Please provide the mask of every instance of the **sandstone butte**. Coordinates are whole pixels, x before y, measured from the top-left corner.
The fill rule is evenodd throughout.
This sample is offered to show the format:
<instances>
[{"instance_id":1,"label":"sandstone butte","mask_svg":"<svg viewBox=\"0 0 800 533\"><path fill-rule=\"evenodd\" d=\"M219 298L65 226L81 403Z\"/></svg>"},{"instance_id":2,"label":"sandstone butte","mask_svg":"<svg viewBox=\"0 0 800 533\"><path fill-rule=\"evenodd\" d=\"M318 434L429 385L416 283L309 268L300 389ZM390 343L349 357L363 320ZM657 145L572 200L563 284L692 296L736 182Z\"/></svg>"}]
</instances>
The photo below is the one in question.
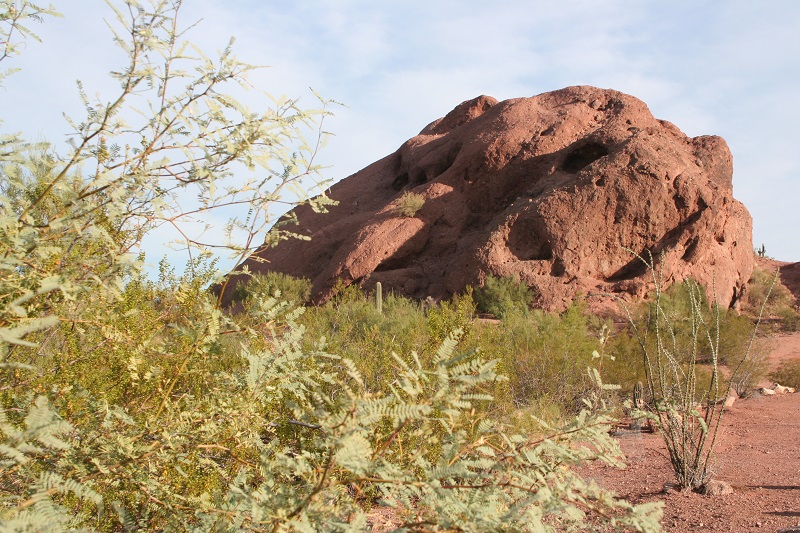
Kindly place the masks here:
<instances>
[{"instance_id":1,"label":"sandstone butte","mask_svg":"<svg viewBox=\"0 0 800 533\"><path fill-rule=\"evenodd\" d=\"M471 285L480 285L487 275L515 276L533 288L543 310L563 310L579 294L602 307L612 295L625 299L644 296L654 283L649 270L633 253L663 259L663 286L694 277L723 305L735 307L743 295L753 267L752 220L745 206L732 197L732 155L721 136L688 137L670 122L654 118L644 102L617 91L577 85L532 97L501 101L484 95L464 102L402 145L398 150L332 186L327 194L339 203L326 214L315 213L306 205L294 209L300 224L286 229L311 237L309 241L290 239L260 250L242 264L252 272L275 271L312 280L312 301L319 303L333 297L337 288L357 283L369 291L379 281L385 290L417 298L444 298ZM425 203L412 217L397 213L405 192L420 194ZM241 277L226 287L225 302Z\"/></svg>"}]
</instances>

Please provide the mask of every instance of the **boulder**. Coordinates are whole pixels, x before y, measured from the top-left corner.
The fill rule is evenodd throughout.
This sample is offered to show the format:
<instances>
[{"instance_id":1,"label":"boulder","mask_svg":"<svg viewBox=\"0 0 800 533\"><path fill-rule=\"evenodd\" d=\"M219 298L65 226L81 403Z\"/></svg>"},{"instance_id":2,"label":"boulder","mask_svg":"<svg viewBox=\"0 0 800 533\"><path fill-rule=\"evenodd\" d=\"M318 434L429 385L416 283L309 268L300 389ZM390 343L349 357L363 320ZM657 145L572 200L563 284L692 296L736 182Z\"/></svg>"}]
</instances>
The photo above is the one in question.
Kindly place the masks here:
<instances>
[{"instance_id":1,"label":"boulder","mask_svg":"<svg viewBox=\"0 0 800 533\"><path fill-rule=\"evenodd\" d=\"M737 399L737 396L733 395L729 395L724 401L724 407L728 408L733 406Z\"/></svg>"},{"instance_id":2,"label":"boulder","mask_svg":"<svg viewBox=\"0 0 800 533\"><path fill-rule=\"evenodd\" d=\"M535 290L540 308L564 310L578 294L607 305L611 296L642 297L652 286L652 274L637 256L662 262L664 286L694 277L724 306L736 306L743 295L753 267L752 220L746 208L732 196L732 156L724 140L716 136L688 137L670 122L654 118L643 101L613 90L579 86L501 102L485 95L462 103L444 117L431 123L393 153L335 184L327 194L339 202L326 214L315 213L308 205L295 208L298 225L285 228L311 238L307 241L286 239L273 248L263 248L236 269L271 270L311 279L313 301L324 302L343 286L358 284L370 290L378 281L387 289L410 297L442 299L484 281L488 275L516 277ZM399 214L409 192L420 196L424 205L412 216ZM228 284L223 301L228 301L236 282Z\"/></svg>"},{"instance_id":3,"label":"boulder","mask_svg":"<svg viewBox=\"0 0 800 533\"><path fill-rule=\"evenodd\" d=\"M709 480L701 489L702 494L710 497L727 495L735 493L731 485L726 482L718 480Z\"/></svg>"}]
</instances>

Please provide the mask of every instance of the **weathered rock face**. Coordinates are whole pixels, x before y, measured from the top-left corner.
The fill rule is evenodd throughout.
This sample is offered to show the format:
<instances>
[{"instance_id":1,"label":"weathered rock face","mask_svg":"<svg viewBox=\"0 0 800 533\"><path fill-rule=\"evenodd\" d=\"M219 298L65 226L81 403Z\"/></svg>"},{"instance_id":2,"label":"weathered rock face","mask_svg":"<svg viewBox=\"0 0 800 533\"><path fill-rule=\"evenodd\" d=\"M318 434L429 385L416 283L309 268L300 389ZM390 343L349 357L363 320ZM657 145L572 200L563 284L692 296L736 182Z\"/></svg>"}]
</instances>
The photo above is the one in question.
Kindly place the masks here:
<instances>
[{"instance_id":1,"label":"weathered rock face","mask_svg":"<svg viewBox=\"0 0 800 533\"><path fill-rule=\"evenodd\" d=\"M720 303L733 306L742 294L753 267L752 220L746 208L732 197L732 157L723 138L712 136L689 138L671 123L655 119L642 101L616 91L581 86L500 102L486 95L464 102L389 155L333 186L328 194L340 203L327 214L316 214L306 207L298 208L299 232L311 237L311 241L289 240L257 254L267 262L248 262L251 271L273 270L312 279L314 300L323 301L332 296L336 285L355 283L370 287L380 280L384 288L410 296L441 298L483 281L487 275L515 275L535 289L543 309L563 310L577 294L612 293L643 296L652 282L648 269L630 252L663 258L666 285L691 277L704 284ZM412 218L397 215L397 206L405 190L424 196L424 205Z\"/></svg>"}]
</instances>

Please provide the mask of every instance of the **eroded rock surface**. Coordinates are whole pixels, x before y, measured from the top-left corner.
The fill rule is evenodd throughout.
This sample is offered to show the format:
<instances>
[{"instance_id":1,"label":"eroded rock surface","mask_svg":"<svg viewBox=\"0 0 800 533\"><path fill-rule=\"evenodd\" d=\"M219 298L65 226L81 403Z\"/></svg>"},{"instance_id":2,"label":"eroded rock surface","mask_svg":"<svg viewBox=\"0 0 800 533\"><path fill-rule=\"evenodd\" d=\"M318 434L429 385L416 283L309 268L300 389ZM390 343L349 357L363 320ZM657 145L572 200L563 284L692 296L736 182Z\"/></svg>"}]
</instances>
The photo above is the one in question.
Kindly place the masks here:
<instances>
[{"instance_id":1,"label":"eroded rock surface","mask_svg":"<svg viewBox=\"0 0 800 533\"><path fill-rule=\"evenodd\" d=\"M578 294L612 293L642 296L652 284L648 270L631 252L663 258L666 285L691 277L705 285L721 304L734 306L743 293L753 267L752 220L746 208L732 196L732 156L723 138L713 136L687 137L674 124L654 118L643 101L616 91L578 85L532 97L502 101L483 96L464 102L402 145L397 151L334 185L328 194L340 203L327 214L316 214L306 207L297 208L298 232L312 237L310 241L290 240L257 252L266 262L247 262L251 271L273 270L312 279L314 301L330 299L338 285L356 283L370 288L379 280L385 289L414 297L444 298L470 284L480 284L487 275L515 275L536 290L542 308L560 311ZM395 212L403 192L421 194L426 202L414 217L402 217Z\"/></svg>"}]
</instances>

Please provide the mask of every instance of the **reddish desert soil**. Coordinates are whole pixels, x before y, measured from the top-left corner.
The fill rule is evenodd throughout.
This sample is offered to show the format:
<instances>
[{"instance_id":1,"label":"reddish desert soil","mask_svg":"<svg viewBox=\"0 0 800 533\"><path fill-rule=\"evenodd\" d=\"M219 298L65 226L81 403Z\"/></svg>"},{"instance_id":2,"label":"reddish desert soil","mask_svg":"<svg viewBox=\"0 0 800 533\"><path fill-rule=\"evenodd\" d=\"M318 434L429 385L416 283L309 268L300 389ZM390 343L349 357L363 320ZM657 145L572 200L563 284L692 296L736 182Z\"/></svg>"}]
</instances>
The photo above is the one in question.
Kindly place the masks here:
<instances>
[{"instance_id":1,"label":"reddish desert soil","mask_svg":"<svg viewBox=\"0 0 800 533\"><path fill-rule=\"evenodd\" d=\"M794 530L800 532L800 393L786 395L766 396L759 395L738 401L726 411L721 424L716 452L714 478L728 482L734 489L734 494L710 497L692 493L664 492L664 485L674 481L664 445L659 435L636 432L620 432L617 438L628 459L625 471L600 466L591 468L589 475L632 503L660 500L665 503L663 525L666 532L734 532ZM800 333L773 335L767 345L769 366L773 368L781 362L800 358ZM758 258L758 266L772 271L780 270L780 281L800 300L800 263L788 263Z\"/></svg>"},{"instance_id":2,"label":"reddish desert soil","mask_svg":"<svg viewBox=\"0 0 800 533\"><path fill-rule=\"evenodd\" d=\"M738 401L726 411L720 430L716 451L715 479L725 481L733 486L735 494L709 497L693 493L663 492L664 485L674 481L661 437L657 434L622 432L617 438L627 457L627 468L623 470L606 467L592 468L589 475L605 486L616 491L618 495L634 503L659 500L665 502L663 525L666 532L721 532L776 531L794 526L800 528L800 393L780 396L760 396ZM800 335L794 337L795 344L800 348Z\"/></svg>"}]
</instances>

